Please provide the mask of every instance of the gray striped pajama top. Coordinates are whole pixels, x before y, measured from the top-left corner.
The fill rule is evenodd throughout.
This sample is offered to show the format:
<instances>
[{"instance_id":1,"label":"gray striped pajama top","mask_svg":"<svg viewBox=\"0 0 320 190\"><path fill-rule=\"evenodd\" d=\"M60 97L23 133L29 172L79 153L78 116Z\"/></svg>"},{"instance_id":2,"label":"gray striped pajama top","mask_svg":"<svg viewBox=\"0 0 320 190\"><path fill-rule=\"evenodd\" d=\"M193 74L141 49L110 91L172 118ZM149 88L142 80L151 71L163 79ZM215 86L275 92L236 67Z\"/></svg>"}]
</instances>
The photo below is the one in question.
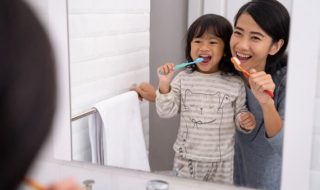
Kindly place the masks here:
<instances>
[{"instance_id":1,"label":"gray striped pajama top","mask_svg":"<svg viewBox=\"0 0 320 190\"><path fill-rule=\"evenodd\" d=\"M176 141L173 146L175 153L183 158L206 162L215 162L232 159L234 155L234 138L236 126L240 130L238 119L240 113L248 111L245 105L245 89L243 81L239 76L235 76L228 74L223 74L219 72L208 74L201 73L196 71L189 73L182 71L175 77L171 83L171 88L170 92L166 94L161 94L157 89L156 104L157 113L160 117L167 118L173 117L180 112L180 125Z\"/></svg>"}]
</instances>

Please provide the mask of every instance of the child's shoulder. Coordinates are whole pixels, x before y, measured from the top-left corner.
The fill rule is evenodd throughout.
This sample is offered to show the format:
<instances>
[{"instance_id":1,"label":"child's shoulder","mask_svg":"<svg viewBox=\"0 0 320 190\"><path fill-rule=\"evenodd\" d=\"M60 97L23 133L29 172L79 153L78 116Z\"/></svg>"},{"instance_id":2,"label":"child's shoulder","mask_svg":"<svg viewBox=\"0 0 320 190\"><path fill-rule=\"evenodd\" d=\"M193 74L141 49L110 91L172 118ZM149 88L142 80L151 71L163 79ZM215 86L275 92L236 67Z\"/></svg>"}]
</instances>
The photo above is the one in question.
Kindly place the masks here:
<instances>
[{"instance_id":1,"label":"child's shoulder","mask_svg":"<svg viewBox=\"0 0 320 190\"><path fill-rule=\"evenodd\" d=\"M221 73L221 75L220 75L222 79L228 82L240 85L243 85L244 83L243 79L238 75L227 73Z\"/></svg>"}]
</instances>

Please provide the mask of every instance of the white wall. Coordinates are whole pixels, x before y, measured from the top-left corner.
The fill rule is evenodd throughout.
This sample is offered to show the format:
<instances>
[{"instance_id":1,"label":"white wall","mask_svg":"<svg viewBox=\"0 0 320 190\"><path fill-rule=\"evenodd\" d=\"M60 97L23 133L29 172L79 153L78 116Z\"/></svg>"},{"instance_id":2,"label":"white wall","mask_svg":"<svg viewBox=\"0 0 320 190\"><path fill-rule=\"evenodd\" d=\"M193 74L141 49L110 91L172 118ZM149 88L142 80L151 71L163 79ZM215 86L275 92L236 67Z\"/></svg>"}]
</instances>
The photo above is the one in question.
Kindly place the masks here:
<instances>
[{"instance_id":1,"label":"white wall","mask_svg":"<svg viewBox=\"0 0 320 190\"><path fill-rule=\"evenodd\" d=\"M95 103L111 97L125 92L129 90L132 84L144 81L149 81L149 48L150 4L149 0L95 0L69 0L68 2L70 53L71 98L72 110L72 116L89 110ZM72 152L74 160L90 160L90 148L87 123L87 118L83 118L76 121L72 122ZM149 133L149 110L148 103L144 102L141 105L145 138L148 145Z\"/></svg>"},{"instance_id":2,"label":"white wall","mask_svg":"<svg viewBox=\"0 0 320 190\"><path fill-rule=\"evenodd\" d=\"M314 111L313 132L312 151L311 170L311 176L310 174L311 180L311 188L312 190L316 190L320 189L320 116L320 66L320 49L318 49L318 55L317 66L318 68L316 72L317 72L317 78L316 95L314 103ZM320 44L320 38L319 36L318 40L318 44ZM318 30L318 35L320 36L320 30L319 32Z\"/></svg>"},{"instance_id":3,"label":"white wall","mask_svg":"<svg viewBox=\"0 0 320 190\"><path fill-rule=\"evenodd\" d=\"M200 16L204 14L212 13L220 15L225 17L231 22L229 23L233 23L234 19L234 17L239 9L242 5L249 1L250 0L188 0L189 5L188 8L188 26L190 26L192 22ZM289 10L287 11L291 12L291 8L292 0L278 0Z\"/></svg>"},{"instance_id":4,"label":"white wall","mask_svg":"<svg viewBox=\"0 0 320 190\"><path fill-rule=\"evenodd\" d=\"M51 137L44 148L44 152L43 155L47 157L69 160L71 159L70 122L70 114L69 83L65 81L69 81L68 52L66 5L66 0L26 0L34 11L47 31L53 48L55 57L57 74L57 82L58 86L57 93L57 105ZM58 141L51 138L53 137L59 137Z\"/></svg>"},{"instance_id":5,"label":"white wall","mask_svg":"<svg viewBox=\"0 0 320 190\"><path fill-rule=\"evenodd\" d=\"M291 26L289 56L289 62L287 82L287 88L284 145L282 184L282 190L301 189L309 189L316 190L320 189L320 173L319 150L320 146L319 129L319 110L320 106L319 102L320 82L320 23L316 20L320 15L318 9L320 2L316 0L309 0L308 3L300 1L293 1L292 5Z\"/></svg>"}]
</instances>

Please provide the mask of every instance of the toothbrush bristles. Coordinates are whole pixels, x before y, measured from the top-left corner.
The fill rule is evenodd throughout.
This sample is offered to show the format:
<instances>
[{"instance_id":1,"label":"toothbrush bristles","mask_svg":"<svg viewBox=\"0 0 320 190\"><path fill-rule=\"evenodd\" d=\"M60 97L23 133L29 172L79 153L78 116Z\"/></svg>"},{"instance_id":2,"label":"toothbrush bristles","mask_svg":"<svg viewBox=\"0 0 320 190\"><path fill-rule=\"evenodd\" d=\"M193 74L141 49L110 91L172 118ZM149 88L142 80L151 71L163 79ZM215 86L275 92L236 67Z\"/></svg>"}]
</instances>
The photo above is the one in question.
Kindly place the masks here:
<instances>
[{"instance_id":1,"label":"toothbrush bristles","mask_svg":"<svg viewBox=\"0 0 320 190\"><path fill-rule=\"evenodd\" d=\"M231 60L234 64L240 65L241 64L240 60L236 57L232 57Z\"/></svg>"}]
</instances>

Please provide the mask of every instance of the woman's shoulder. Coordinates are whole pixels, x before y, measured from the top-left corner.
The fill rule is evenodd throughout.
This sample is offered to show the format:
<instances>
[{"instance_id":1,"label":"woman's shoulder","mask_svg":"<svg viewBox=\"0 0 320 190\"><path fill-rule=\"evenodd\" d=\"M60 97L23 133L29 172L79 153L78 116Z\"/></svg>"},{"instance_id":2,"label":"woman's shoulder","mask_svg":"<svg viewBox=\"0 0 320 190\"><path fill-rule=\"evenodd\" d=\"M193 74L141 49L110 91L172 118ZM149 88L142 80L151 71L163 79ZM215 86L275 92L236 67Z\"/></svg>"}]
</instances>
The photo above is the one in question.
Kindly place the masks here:
<instances>
[{"instance_id":1,"label":"woman's shoulder","mask_svg":"<svg viewBox=\"0 0 320 190\"><path fill-rule=\"evenodd\" d=\"M287 74L287 66L285 66L281 68L275 72L272 76L273 79L277 87L278 86L285 86L286 82Z\"/></svg>"}]
</instances>

